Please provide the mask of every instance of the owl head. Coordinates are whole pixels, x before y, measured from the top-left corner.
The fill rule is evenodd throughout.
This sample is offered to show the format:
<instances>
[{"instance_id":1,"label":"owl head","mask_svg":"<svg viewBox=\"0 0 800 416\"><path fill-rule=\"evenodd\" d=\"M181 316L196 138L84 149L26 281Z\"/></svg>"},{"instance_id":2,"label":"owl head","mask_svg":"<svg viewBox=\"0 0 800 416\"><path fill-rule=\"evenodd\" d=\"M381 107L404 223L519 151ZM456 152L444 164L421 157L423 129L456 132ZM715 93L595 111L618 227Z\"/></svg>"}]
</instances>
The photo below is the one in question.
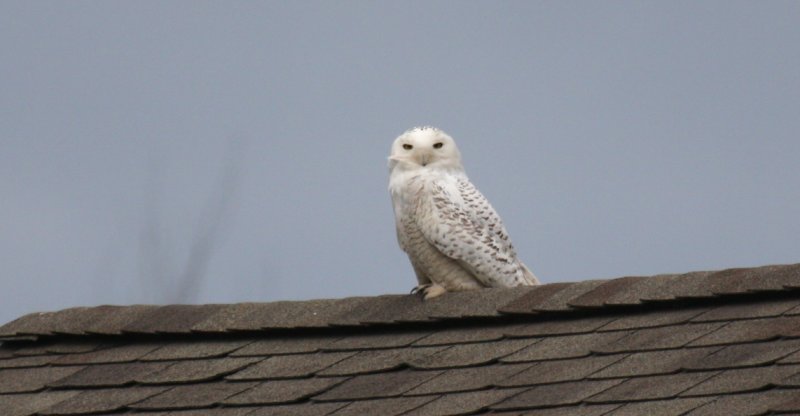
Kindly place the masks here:
<instances>
[{"instance_id":1,"label":"owl head","mask_svg":"<svg viewBox=\"0 0 800 416\"><path fill-rule=\"evenodd\" d=\"M413 128L403 133L394 141L389 158L389 167L391 171L396 168L409 169L426 169L463 170L460 153L453 139L439 128L426 126Z\"/></svg>"}]
</instances>

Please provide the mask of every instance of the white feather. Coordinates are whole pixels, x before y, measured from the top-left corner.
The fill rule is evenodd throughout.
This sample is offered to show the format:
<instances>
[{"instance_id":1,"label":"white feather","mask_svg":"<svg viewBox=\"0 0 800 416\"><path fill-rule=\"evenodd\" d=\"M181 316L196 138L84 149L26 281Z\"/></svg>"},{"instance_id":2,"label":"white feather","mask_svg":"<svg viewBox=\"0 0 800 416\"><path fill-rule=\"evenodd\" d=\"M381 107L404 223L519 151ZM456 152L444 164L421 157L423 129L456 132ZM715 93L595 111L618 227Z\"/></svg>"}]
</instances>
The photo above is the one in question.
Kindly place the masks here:
<instances>
[{"instance_id":1,"label":"white feather","mask_svg":"<svg viewBox=\"0 0 800 416\"><path fill-rule=\"evenodd\" d=\"M452 138L440 130L430 127L411 129L395 140L390 158L390 191L393 203L399 244L408 255L421 286L432 284L441 286L441 292L476 289L482 287L506 287L538 284L538 280L518 258L500 218L489 202L468 179L460 160L460 154Z\"/></svg>"}]
</instances>

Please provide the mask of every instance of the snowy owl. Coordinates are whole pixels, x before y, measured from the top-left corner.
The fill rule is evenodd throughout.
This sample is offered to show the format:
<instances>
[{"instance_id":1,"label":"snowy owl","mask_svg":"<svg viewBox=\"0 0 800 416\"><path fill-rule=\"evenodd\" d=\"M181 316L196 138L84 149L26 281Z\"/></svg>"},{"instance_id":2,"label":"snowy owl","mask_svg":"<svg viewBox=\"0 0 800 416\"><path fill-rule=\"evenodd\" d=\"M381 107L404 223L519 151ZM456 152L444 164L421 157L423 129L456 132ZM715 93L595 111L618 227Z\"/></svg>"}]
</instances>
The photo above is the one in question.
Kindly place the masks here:
<instances>
[{"instance_id":1,"label":"snowy owl","mask_svg":"<svg viewBox=\"0 0 800 416\"><path fill-rule=\"evenodd\" d=\"M421 292L428 300L446 292L477 289L485 287L507 287L539 284L538 278L519 260L500 218L487 200L469 180L462 165L459 151L453 139L441 130L433 127L417 127L405 132L394 141L389 158L389 185L395 217L398 242L403 251L407 253L417 277L418 285L413 292Z\"/></svg>"}]
</instances>

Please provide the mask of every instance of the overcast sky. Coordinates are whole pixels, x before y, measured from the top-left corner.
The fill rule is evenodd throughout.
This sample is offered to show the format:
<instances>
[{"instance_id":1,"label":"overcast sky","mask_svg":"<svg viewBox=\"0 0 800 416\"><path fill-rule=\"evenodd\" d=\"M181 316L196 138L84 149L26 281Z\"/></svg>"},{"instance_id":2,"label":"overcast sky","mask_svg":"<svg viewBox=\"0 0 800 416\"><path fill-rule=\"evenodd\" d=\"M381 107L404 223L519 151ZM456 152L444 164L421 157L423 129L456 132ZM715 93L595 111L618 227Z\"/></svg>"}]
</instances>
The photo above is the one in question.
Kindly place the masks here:
<instances>
[{"instance_id":1,"label":"overcast sky","mask_svg":"<svg viewBox=\"0 0 800 416\"><path fill-rule=\"evenodd\" d=\"M393 138L414 125L436 125L451 134L459 144L468 174L501 214L521 257L545 283L799 262L800 253L800 1L741 2L729 1L545 2L122 2L0 1L0 323L30 312L102 304L163 303L218 303L343 297L408 292L416 283L411 267L396 243L387 180L386 158Z\"/></svg>"}]
</instances>

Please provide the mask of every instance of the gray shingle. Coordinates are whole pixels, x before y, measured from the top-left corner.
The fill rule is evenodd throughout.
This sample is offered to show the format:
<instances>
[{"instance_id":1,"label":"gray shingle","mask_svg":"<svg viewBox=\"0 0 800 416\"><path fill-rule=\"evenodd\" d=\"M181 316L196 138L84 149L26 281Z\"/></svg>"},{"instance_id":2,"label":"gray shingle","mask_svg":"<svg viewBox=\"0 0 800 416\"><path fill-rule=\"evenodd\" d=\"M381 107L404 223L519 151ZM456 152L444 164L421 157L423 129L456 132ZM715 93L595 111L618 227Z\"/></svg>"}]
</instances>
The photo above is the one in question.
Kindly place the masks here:
<instances>
[{"instance_id":1,"label":"gray shingle","mask_svg":"<svg viewBox=\"0 0 800 416\"><path fill-rule=\"evenodd\" d=\"M580 282L570 283L569 286L565 287L548 298L535 305L530 305L534 311L548 311L552 312L572 310L571 302L576 299L604 284L607 281L599 280L590 280Z\"/></svg>"},{"instance_id":2,"label":"gray shingle","mask_svg":"<svg viewBox=\"0 0 800 416\"><path fill-rule=\"evenodd\" d=\"M705 357L719 350L719 347L707 347L703 348L682 349L644 352L632 354L617 362L591 375L590 378L613 378L665 374L674 373L686 367L688 363L699 362Z\"/></svg>"},{"instance_id":3,"label":"gray shingle","mask_svg":"<svg viewBox=\"0 0 800 416\"><path fill-rule=\"evenodd\" d=\"M269 337L265 339L259 339L230 354L232 356L261 356L287 354L307 353L316 352L339 339L339 336L333 336L322 335L318 336L285 336L281 337L275 336Z\"/></svg>"},{"instance_id":4,"label":"gray shingle","mask_svg":"<svg viewBox=\"0 0 800 416\"><path fill-rule=\"evenodd\" d=\"M539 306L547 301L560 292L566 290L574 284L572 283L561 282L538 286L534 286L533 289L504 305L499 308L500 313L515 314L535 314Z\"/></svg>"},{"instance_id":5,"label":"gray shingle","mask_svg":"<svg viewBox=\"0 0 800 416\"><path fill-rule=\"evenodd\" d=\"M461 344L448 347L437 353L421 357L416 357L407 363L414 368L427 369L439 369L470 366L494 362L499 359L536 343L537 339L509 339L507 340L468 344Z\"/></svg>"},{"instance_id":6,"label":"gray shingle","mask_svg":"<svg viewBox=\"0 0 800 416\"><path fill-rule=\"evenodd\" d=\"M243 392L230 397L223 401L224 404L239 405L274 404L288 403L303 399L325 391L345 380L345 378L310 378L306 379L274 380L263 383Z\"/></svg>"},{"instance_id":7,"label":"gray shingle","mask_svg":"<svg viewBox=\"0 0 800 416\"><path fill-rule=\"evenodd\" d=\"M497 364L486 366L463 368L446 370L437 376L425 382L405 394L409 395L426 395L485 389L492 386L503 385L508 385L502 381L533 366L527 363L525 364Z\"/></svg>"},{"instance_id":8,"label":"gray shingle","mask_svg":"<svg viewBox=\"0 0 800 416\"><path fill-rule=\"evenodd\" d=\"M331 416L357 416L370 415L393 416L401 415L410 410L417 408L436 398L428 396L429 397L406 397L356 401L342 408L331 414Z\"/></svg>"},{"instance_id":9,"label":"gray shingle","mask_svg":"<svg viewBox=\"0 0 800 416\"><path fill-rule=\"evenodd\" d=\"M800 351L791 354L778 360L779 365L780 364L800 364Z\"/></svg>"},{"instance_id":10,"label":"gray shingle","mask_svg":"<svg viewBox=\"0 0 800 416\"><path fill-rule=\"evenodd\" d=\"M524 286L510 288L492 288L482 290L478 302L473 292L467 291L450 293L446 296L442 296L438 302L422 302L426 307L428 315L433 318L443 318L447 319L467 317L495 317L500 315L499 309L503 306L536 289L536 287Z\"/></svg>"},{"instance_id":11,"label":"gray shingle","mask_svg":"<svg viewBox=\"0 0 800 416\"><path fill-rule=\"evenodd\" d=\"M598 352L608 353L627 352L633 352L645 350L676 348L682 347L690 342L714 331L724 325L724 323L704 323L706 324L677 325L662 327L641 329L631 333L615 342L597 348Z\"/></svg>"},{"instance_id":12,"label":"gray shingle","mask_svg":"<svg viewBox=\"0 0 800 416\"><path fill-rule=\"evenodd\" d=\"M140 375L135 378L136 381L143 384L167 384L197 382L210 381L219 379L227 375L235 372L259 361L261 358L248 357L207 359L195 360L189 360L174 362L162 369L145 374Z\"/></svg>"},{"instance_id":13,"label":"gray shingle","mask_svg":"<svg viewBox=\"0 0 800 416\"><path fill-rule=\"evenodd\" d=\"M289 378L306 377L312 375L329 367L336 363L356 354L355 352L337 352L335 353L321 353L279 356L270 357L241 371L226 377L229 380L259 380Z\"/></svg>"},{"instance_id":14,"label":"gray shingle","mask_svg":"<svg viewBox=\"0 0 800 416\"><path fill-rule=\"evenodd\" d=\"M144 400L129 404L128 407L135 409L145 410L185 409L210 407L222 403L225 399L254 387L258 383L248 382L214 382L201 384L181 385L163 389L163 391ZM131 389L122 389L126 391Z\"/></svg>"},{"instance_id":15,"label":"gray shingle","mask_svg":"<svg viewBox=\"0 0 800 416\"><path fill-rule=\"evenodd\" d=\"M553 359L575 358L587 356L596 350L615 342L626 334L618 332L608 332L604 333L598 333L542 338L540 342L534 343L528 347L501 359L504 362L520 362Z\"/></svg>"},{"instance_id":16,"label":"gray shingle","mask_svg":"<svg viewBox=\"0 0 800 416\"><path fill-rule=\"evenodd\" d=\"M200 411L196 410L177 410L154 413L152 412L138 412L134 414L137 416L251 416L253 409L251 408L213 408L211 409L204 409Z\"/></svg>"},{"instance_id":17,"label":"gray shingle","mask_svg":"<svg viewBox=\"0 0 800 416\"><path fill-rule=\"evenodd\" d=\"M589 402L601 403L606 402L626 402L642 400L653 400L673 398L682 392L695 386L707 379L718 374L718 372L702 372L700 373L681 373L669 375L635 378L629 379L599 394L586 399Z\"/></svg>"},{"instance_id":18,"label":"gray shingle","mask_svg":"<svg viewBox=\"0 0 800 416\"><path fill-rule=\"evenodd\" d=\"M143 343L121 344L110 345L106 348L86 353L61 355L60 357L52 361L53 364L58 365L94 364L105 363L112 363L129 362L134 361L162 346L162 344L155 342Z\"/></svg>"},{"instance_id":19,"label":"gray shingle","mask_svg":"<svg viewBox=\"0 0 800 416\"><path fill-rule=\"evenodd\" d=\"M43 343L37 343L33 345L24 346L13 351L9 356L47 355L48 354L70 354L75 353L90 352L99 348L100 344L96 342L77 341L73 342L68 341L56 343L51 342Z\"/></svg>"},{"instance_id":20,"label":"gray shingle","mask_svg":"<svg viewBox=\"0 0 800 416\"><path fill-rule=\"evenodd\" d=\"M516 327L514 332L507 332L506 335L513 337L528 337L541 336L564 335L590 333L613 322L619 318L616 316L574 316L567 319L553 319L530 322Z\"/></svg>"},{"instance_id":21,"label":"gray shingle","mask_svg":"<svg viewBox=\"0 0 800 416\"><path fill-rule=\"evenodd\" d=\"M123 328L141 319L159 307L150 305L132 305L130 306L100 306L92 309L94 314L87 327L85 332L91 334L118 335L122 333Z\"/></svg>"},{"instance_id":22,"label":"gray shingle","mask_svg":"<svg viewBox=\"0 0 800 416\"><path fill-rule=\"evenodd\" d=\"M566 406L550 408L543 408L530 411L500 412L492 413L492 415L502 416L509 416L513 415L518 416L604 416L611 411L621 406L617 404L602 404L600 405Z\"/></svg>"},{"instance_id":23,"label":"gray shingle","mask_svg":"<svg viewBox=\"0 0 800 416\"><path fill-rule=\"evenodd\" d=\"M799 350L800 350L800 340L793 340L789 341L731 345L723 348L701 359L686 364L686 368L693 369L721 369L770 364Z\"/></svg>"},{"instance_id":24,"label":"gray shingle","mask_svg":"<svg viewBox=\"0 0 800 416\"><path fill-rule=\"evenodd\" d=\"M600 381L583 381L543 385L534 387L506 400L490 407L493 409L501 410L544 407L573 404L577 404L588 398L608 389L622 382L624 380L604 380Z\"/></svg>"},{"instance_id":25,"label":"gray shingle","mask_svg":"<svg viewBox=\"0 0 800 416\"><path fill-rule=\"evenodd\" d=\"M23 335L49 335L57 333L64 334L82 334L89 324L97 318L96 314L92 312L99 308L76 307L54 312L46 312L29 314L0 327L0 336Z\"/></svg>"},{"instance_id":26,"label":"gray shingle","mask_svg":"<svg viewBox=\"0 0 800 416\"><path fill-rule=\"evenodd\" d=\"M735 303L716 307L708 311L693 318L692 321L696 322L717 321L724 321L770 317L778 316L800 305L800 300L796 299L790 299L786 300L762 300L743 303Z\"/></svg>"},{"instance_id":27,"label":"gray shingle","mask_svg":"<svg viewBox=\"0 0 800 416\"><path fill-rule=\"evenodd\" d=\"M714 296L712 292L708 289L707 277L714 272L704 271L692 272L669 277L665 279L669 282L668 289L661 300L686 299L708 298Z\"/></svg>"},{"instance_id":28,"label":"gray shingle","mask_svg":"<svg viewBox=\"0 0 800 416\"><path fill-rule=\"evenodd\" d=\"M505 334L517 333L524 325L508 324L504 325L487 325L478 327L452 328L442 330L430 333L429 335L414 342L414 346L425 346L448 345L471 342L497 341L503 338Z\"/></svg>"},{"instance_id":29,"label":"gray shingle","mask_svg":"<svg viewBox=\"0 0 800 416\"><path fill-rule=\"evenodd\" d=\"M715 399L712 397L707 397L705 398L682 398L666 400L650 401L626 404L603 416L640 416L644 415L651 416L678 416L700 407Z\"/></svg>"},{"instance_id":30,"label":"gray shingle","mask_svg":"<svg viewBox=\"0 0 800 416\"><path fill-rule=\"evenodd\" d=\"M762 415L773 409L778 409L784 404L793 403L797 398L798 392L795 390L771 390L769 391L738 395L727 395L719 396L718 399L700 407L686 414L688 416L715 416L722 415L753 416Z\"/></svg>"},{"instance_id":31,"label":"gray shingle","mask_svg":"<svg viewBox=\"0 0 800 416\"><path fill-rule=\"evenodd\" d=\"M281 328L319 328L328 326L338 316L349 311L370 298L350 298L348 299L325 299L299 302L295 301L284 301L258 305L246 318L247 323L242 329Z\"/></svg>"},{"instance_id":32,"label":"gray shingle","mask_svg":"<svg viewBox=\"0 0 800 416\"><path fill-rule=\"evenodd\" d=\"M637 293L633 289L644 279L641 277L622 277L605 281L601 284L593 289L585 293L570 300L568 304L573 307L580 308L598 308L612 304L637 304L641 303L638 296L623 296L628 293ZM625 302L619 301L620 297L628 300Z\"/></svg>"},{"instance_id":33,"label":"gray shingle","mask_svg":"<svg viewBox=\"0 0 800 416\"><path fill-rule=\"evenodd\" d=\"M376 350L369 350L358 352L354 355L318 372L317 374L327 376L364 374L390 370L406 366L410 363L419 360L423 360L427 357L442 351L448 347L438 346L440 347L422 347Z\"/></svg>"},{"instance_id":34,"label":"gray shingle","mask_svg":"<svg viewBox=\"0 0 800 416\"><path fill-rule=\"evenodd\" d=\"M43 415L63 415L96 413L117 411L138 402L168 390L164 387L130 387L123 389L97 389L83 390L78 394L72 396L45 409L42 409L38 412Z\"/></svg>"},{"instance_id":35,"label":"gray shingle","mask_svg":"<svg viewBox=\"0 0 800 416\"><path fill-rule=\"evenodd\" d=\"M259 407L254 410L250 407L244 408L249 412L245 416L326 416L347 405L351 402L335 402L333 403L304 403L288 405L269 406Z\"/></svg>"},{"instance_id":36,"label":"gray shingle","mask_svg":"<svg viewBox=\"0 0 800 416\"><path fill-rule=\"evenodd\" d=\"M765 389L767 386L781 384L782 380L787 379L791 380L791 376L800 373L800 365L791 365L789 366L772 366L753 368L746 368L723 371L717 375L684 392L682 396L708 395L727 394Z\"/></svg>"},{"instance_id":37,"label":"gray shingle","mask_svg":"<svg viewBox=\"0 0 800 416\"><path fill-rule=\"evenodd\" d=\"M628 290L618 291L605 300L605 305L634 305L639 303L648 302L669 301L675 298L673 288L675 285L675 281L679 279L679 275L656 275L658 276L641 277L633 284L628 286Z\"/></svg>"},{"instance_id":38,"label":"gray shingle","mask_svg":"<svg viewBox=\"0 0 800 416\"><path fill-rule=\"evenodd\" d=\"M121 332L150 334L157 333L190 333L192 326L199 322L201 322L225 306L223 305L165 305L149 311L144 312L138 319L128 324L121 328Z\"/></svg>"},{"instance_id":39,"label":"gray shingle","mask_svg":"<svg viewBox=\"0 0 800 416\"><path fill-rule=\"evenodd\" d=\"M26 356L4 359L0 359L0 369L5 368L39 367L47 365L58 359L61 356L55 355L38 355L36 356Z\"/></svg>"},{"instance_id":40,"label":"gray shingle","mask_svg":"<svg viewBox=\"0 0 800 416\"><path fill-rule=\"evenodd\" d=\"M458 415L473 414L509 397L519 393L525 389L490 389L492 390L475 391L467 393L455 393L442 396L408 413L408 416Z\"/></svg>"},{"instance_id":41,"label":"gray shingle","mask_svg":"<svg viewBox=\"0 0 800 416\"><path fill-rule=\"evenodd\" d=\"M712 273L708 276L707 281L708 286L714 294L734 294L765 291L779 291L788 286L796 286L800 281L796 265L784 266L786 265L773 265L751 268L739 268L724 270Z\"/></svg>"},{"instance_id":42,"label":"gray shingle","mask_svg":"<svg viewBox=\"0 0 800 416\"><path fill-rule=\"evenodd\" d=\"M35 392L43 389L50 383L71 375L76 372L80 371L83 367L39 367L37 368L5 369L0 371L0 394L9 393L14 393Z\"/></svg>"},{"instance_id":43,"label":"gray shingle","mask_svg":"<svg viewBox=\"0 0 800 416\"><path fill-rule=\"evenodd\" d=\"M432 378L437 376L442 372L436 371L412 371L406 370L397 372L370 374L352 378L324 393L314 397L314 401L334 401L377 398L391 397L403 394Z\"/></svg>"},{"instance_id":44,"label":"gray shingle","mask_svg":"<svg viewBox=\"0 0 800 416\"><path fill-rule=\"evenodd\" d=\"M682 324L703 313L711 309L708 307L687 307L689 308L667 309L663 309L648 311L621 316L599 329L601 331L611 331L655 327Z\"/></svg>"},{"instance_id":45,"label":"gray shingle","mask_svg":"<svg viewBox=\"0 0 800 416\"><path fill-rule=\"evenodd\" d=\"M155 372L162 370L172 363L165 362L157 363L150 363L133 362L129 363L105 364L91 365L80 367L53 367L56 368L81 368L83 369L69 376L50 383L50 387L65 388L107 387L120 386L133 383L137 378Z\"/></svg>"},{"instance_id":46,"label":"gray shingle","mask_svg":"<svg viewBox=\"0 0 800 416\"><path fill-rule=\"evenodd\" d=\"M689 345L716 345L767 340L773 339L781 336L790 337L795 337L800 336L800 316L793 316L791 317L786 317L759 319L736 321L731 322L718 330L700 338L690 343Z\"/></svg>"},{"instance_id":47,"label":"gray shingle","mask_svg":"<svg viewBox=\"0 0 800 416\"><path fill-rule=\"evenodd\" d=\"M292 301L284 301L268 303L245 303L226 305L205 319L196 323L191 327L192 331L203 332L254 331L266 328L316 328L325 327L336 320L337 316L353 309L371 298L348 298L346 299L329 299L300 302Z\"/></svg>"},{"instance_id":48,"label":"gray shingle","mask_svg":"<svg viewBox=\"0 0 800 416\"><path fill-rule=\"evenodd\" d=\"M323 351L336 351L363 350L381 348L394 348L407 346L429 335L432 331L405 331L403 332L379 332L355 335L343 337L323 346Z\"/></svg>"},{"instance_id":49,"label":"gray shingle","mask_svg":"<svg viewBox=\"0 0 800 416\"><path fill-rule=\"evenodd\" d=\"M535 364L513 376L499 382L499 386L521 386L569 381L579 381L596 372L622 359L626 355L608 355L604 356L594 356L577 359L542 361Z\"/></svg>"},{"instance_id":50,"label":"gray shingle","mask_svg":"<svg viewBox=\"0 0 800 416\"><path fill-rule=\"evenodd\" d=\"M47 407L41 414L134 413L149 416L224 416L390 414L409 412L421 415L479 413L586 416L638 414L673 415L684 413L756 414L771 411L798 411L800 389L800 286L800 265L658 276L452 293L430 301L408 295L260 304L188 306L75 308L55 313L32 315L4 327L39 331L43 336L0 343L0 410L23 416ZM623 305L627 307L610 309L605 305ZM69 337L56 334L60 331L75 334ZM780 295L759 293L781 291Z\"/></svg>"},{"instance_id":51,"label":"gray shingle","mask_svg":"<svg viewBox=\"0 0 800 416\"><path fill-rule=\"evenodd\" d=\"M173 342L165 343L157 349L150 352L139 358L146 361L157 360L172 360L202 358L215 357L222 357L252 342L248 340L203 340L202 342L194 341Z\"/></svg>"},{"instance_id":52,"label":"gray shingle","mask_svg":"<svg viewBox=\"0 0 800 416\"><path fill-rule=\"evenodd\" d=\"M32 394L22 394L6 395L0 396L0 414L4 416L28 416L47 408L69 399L79 394L79 391L46 391Z\"/></svg>"},{"instance_id":53,"label":"gray shingle","mask_svg":"<svg viewBox=\"0 0 800 416\"><path fill-rule=\"evenodd\" d=\"M358 326L367 323L392 323L400 321L419 322L427 322L435 320L429 316L430 303L426 303L418 296L398 296L382 296L371 298L363 298L361 302L333 317L329 324L336 326Z\"/></svg>"}]
</instances>

